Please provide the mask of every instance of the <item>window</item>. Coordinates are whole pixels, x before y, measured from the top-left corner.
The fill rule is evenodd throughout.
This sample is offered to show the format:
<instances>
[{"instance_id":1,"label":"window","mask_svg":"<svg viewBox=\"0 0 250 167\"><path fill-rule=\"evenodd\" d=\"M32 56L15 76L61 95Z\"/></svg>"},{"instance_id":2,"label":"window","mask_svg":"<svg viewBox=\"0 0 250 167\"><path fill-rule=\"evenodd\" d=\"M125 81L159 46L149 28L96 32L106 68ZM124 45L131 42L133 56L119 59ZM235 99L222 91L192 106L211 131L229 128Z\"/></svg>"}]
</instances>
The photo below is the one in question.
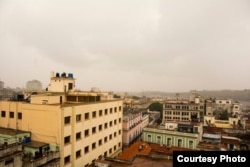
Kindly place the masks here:
<instances>
[{"instance_id":1,"label":"window","mask_svg":"<svg viewBox=\"0 0 250 167\"><path fill-rule=\"evenodd\" d=\"M81 139L81 132L77 132L79 133L76 133L76 140L77 140Z\"/></svg>"},{"instance_id":2,"label":"window","mask_svg":"<svg viewBox=\"0 0 250 167\"><path fill-rule=\"evenodd\" d=\"M85 113L85 120L88 120L89 118L89 113Z\"/></svg>"},{"instance_id":3,"label":"window","mask_svg":"<svg viewBox=\"0 0 250 167\"><path fill-rule=\"evenodd\" d=\"M68 89L71 90L73 89L73 83L68 83Z\"/></svg>"},{"instance_id":4,"label":"window","mask_svg":"<svg viewBox=\"0 0 250 167\"><path fill-rule=\"evenodd\" d=\"M88 135L89 137L89 130L87 130L89 129L85 130L84 134L86 138Z\"/></svg>"},{"instance_id":5,"label":"window","mask_svg":"<svg viewBox=\"0 0 250 167\"><path fill-rule=\"evenodd\" d=\"M119 123L121 123L121 118L119 118Z\"/></svg>"},{"instance_id":6,"label":"window","mask_svg":"<svg viewBox=\"0 0 250 167\"><path fill-rule=\"evenodd\" d=\"M6 112L5 111L1 111L1 117L6 117Z\"/></svg>"},{"instance_id":7,"label":"window","mask_svg":"<svg viewBox=\"0 0 250 167\"><path fill-rule=\"evenodd\" d=\"M112 121L110 121L109 126L112 127Z\"/></svg>"},{"instance_id":8,"label":"window","mask_svg":"<svg viewBox=\"0 0 250 167\"><path fill-rule=\"evenodd\" d=\"M102 131L102 125L99 125L99 131Z\"/></svg>"},{"instance_id":9,"label":"window","mask_svg":"<svg viewBox=\"0 0 250 167\"><path fill-rule=\"evenodd\" d=\"M119 107L119 111L121 111L122 107L120 105Z\"/></svg>"},{"instance_id":10,"label":"window","mask_svg":"<svg viewBox=\"0 0 250 167\"><path fill-rule=\"evenodd\" d=\"M105 123L105 130L108 126L108 123Z\"/></svg>"},{"instance_id":11,"label":"window","mask_svg":"<svg viewBox=\"0 0 250 167\"><path fill-rule=\"evenodd\" d=\"M92 143L92 150L96 148L96 143L94 143L96 142Z\"/></svg>"},{"instance_id":12,"label":"window","mask_svg":"<svg viewBox=\"0 0 250 167\"><path fill-rule=\"evenodd\" d=\"M76 122L77 122L81 121L81 114L77 114L79 115L76 115Z\"/></svg>"},{"instance_id":13,"label":"window","mask_svg":"<svg viewBox=\"0 0 250 167\"><path fill-rule=\"evenodd\" d=\"M105 109L105 115L109 114L108 113L108 109Z\"/></svg>"},{"instance_id":14,"label":"window","mask_svg":"<svg viewBox=\"0 0 250 167\"><path fill-rule=\"evenodd\" d=\"M65 138L64 136L64 144L66 144L70 143L70 136L66 136Z\"/></svg>"},{"instance_id":15,"label":"window","mask_svg":"<svg viewBox=\"0 0 250 167\"><path fill-rule=\"evenodd\" d=\"M64 163L66 164L70 162L70 155L64 158Z\"/></svg>"},{"instance_id":16,"label":"window","mask_svg":"<svg viewBox=\"0 0 250 167\"><path fill-rule=\"evenodd\" d=\"M114 125L118 124L117 123L117 120L114 120Z\"/></svg>"},{"instance_id":17,"label":"window","mask_svg":"<svg viewBox=\"0 0 250 167\"><path fill-rule=\"evenodd\" d=\"M171 146L171 138L167 138L167 146Z\"/></svg>"},{"instance_id":18,"label":"window","mask_svg":"<svg viewBox=\"0 0 250 167\"><path fill-rule=\"evenodd\" d=\"M87 146L84 148L84 152L85 154L89 152L89 146Z\"/></svg>"},{"instance_id":19,"label":"window","mask_svg":"<svg viewBox=\"0 0 250 167\"><path fill-rule=\"evenodd\" d=\"M105 144L107 141L107 135L104 139Z\"/></svg>"},{"instance_id":20,"label":"window","mask_svg":"<svg viewBox=\"0 0 250 167\"><path fill-rule=\"evenodd\" d=\"M79 151L76 151L76 158L77 158L81 157L81 150L77 150Z\"/></svg>"},{"instance_id":21,"label":"window","mask_svg":"<svg viewBox=\"0 0 250 167\"><path fill-rule=\"evenodd\" d=\"M96 127L93 127L92 130L92 134L96 133Z\"/></svg>"},{"instance_id":22,"label":"window","mask_svg":"<svg viewBox=\"0 0 250 167\"><path fill-rule=\"evenodd\" d=\"M22 119L22 113L18 112L18 119Z\"/></svg>"},{"instance_id":23,"label":"window","mask_svg":"<svg viewBox=\"0 0 250 167\"><path fill-rule=\"evenodd\" d=\"M112 134L109 135L109 140L113 139L112 138Z\"/></svg>"},{"instance_id":24,"label":"window","mask_svg":"<svg viewBox=\"0 0 250 167\"><path fill-rule=\"evenodd\" d=\"M99 143L99 146L103 145L102 144L102 139L100 139L98 143Z\"/></svg>"},{"instance_id":25,"label":"window","mask_svg":"<svg viewBox=\"0 0 250 167\"><path fill-rule=\"evenodd\" d=\"M14 118L14 112L10 111L9 116L10 118Z\"/></svg>"},{"instance_id":26,"label":"window","mask_svg":"<svg viewBox=\"0 0 250 167\"><path fill-rule=\"evenodd\" d=\"M112 152L112 148L109 149L109 154L113 153Z\"/></svg>"},{"instance_id":27,"label":"window","mask_svg":"<svg viewBox=\"0 0 250 167\"><path fill-rule=\"evenodd\" d=\"M193 141L191 140L189 140L189 148L192 149L193 149Z\"/></svg>"},{"instance_id":28,"label":"window","mask_svg":"<svg viewBox=\"0 0 250 167\"><path fill-rule=\"evenodd\" d=\"M148 142L151 142L151 135L148 135Z\"/></svg>"},{"instance_id":29,"label":"window","mask_svg":"<svg viewBox=\"0 0 250 167\"><path fill-rule=\"evenodd\" d=\"M64 122L65 124L69 124L70 122L70 116L68 116L64 118Z\"/></svg>"},{"instance_id":30,"label":"window","mask_svg":"<svg viewBox=\"0 0 250 167\"><path fill-rule=\"evenodd\" d=\"M114 137L116 137L117 133L118 132L114 132Z\"/></svg>"},{"instance_id":31,"label":"window","mask_svg":"<svg viewBox=\"0 0 250 167\"><path fill-rule=\"evenodd\" d=\"M96 118L96 111L93 111L92 114L92 118Z\"/></svg>"},{"instance_id":32,"label":"window","mask_svg":"<svg viewBox=\"0 0 250 167\"><path fill-rule=\"evenodd\" d=\"M116 151L116 146L114 146L114 151Z\"/></svg>"},{"instance_id":33,"label":"window","mask_svg":"<svg viewBox=\"0 0 250 167\"><path fill-rule=\"evenodd\" d=\"M121 142L119 142L118 146L121 147Z\"/></svg>"},{"instance_id":34,"label":"window","mask_svg":"<svg viewBox=\"0 0 250 167\"><path fill-rule=\"evenodd\" d=\"M161 136L157 136L157 143L160 144L161 144Z\"/></svg>"},{"instance_id":35,"label":"window","mask_svg":"<svg viewBox=\"0 0 250 167\"><path fill-rule=\"evenodd\" d=\"M119 136L121 134L121 130L119 130Z\"/></svg>"},{"instance_id":36,"label":"window","mask_svg":"<svg viewBox=\"0 0 250 167\"><path fill-rule=\"evenodd\" d=\"M182 139L178 139L178 147L182 147Z\"/></svg>"},{"instance_id":37,"label":"window","mask_svg":"<svg viewBox=\"0 0 250 167\"><path fill-rule=\"evenodd\" d=\"M99 117L103 116L102 115L102 110L99 110Z\"/></svg>"},{"instance_id":38,"label":"window","mask_svg":"<svg viewBox=\"0 0 250 167\"><path fill-rule=\"evenodd\" d=\"M117 107L115 107L114 110L115 114L117 111Z\"/></svg>"},{"instance_id":39,"label":"window","mask_svg":"<svg viewBox=\"0 0 250 167\"><path fill-rule=\"evenodd\" d=\"M110 114L112 114L113 113L113 109L111 107L110 109Z\"/></svg>"}]
</instances>

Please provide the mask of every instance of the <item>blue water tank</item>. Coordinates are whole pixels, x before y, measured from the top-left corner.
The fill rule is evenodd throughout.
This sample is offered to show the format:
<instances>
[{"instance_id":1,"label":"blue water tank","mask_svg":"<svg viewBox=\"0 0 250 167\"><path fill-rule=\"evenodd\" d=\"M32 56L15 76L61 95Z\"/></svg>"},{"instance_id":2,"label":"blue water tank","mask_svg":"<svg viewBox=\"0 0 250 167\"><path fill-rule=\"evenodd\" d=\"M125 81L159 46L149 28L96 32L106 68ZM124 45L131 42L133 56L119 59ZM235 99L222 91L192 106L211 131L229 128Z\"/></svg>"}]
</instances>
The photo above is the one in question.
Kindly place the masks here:
<instances>
[{"instance_id":1,"label":"blue water tank","mask_svg":"<svg viewBox=\"0 0 250 167\"><path fill-rule=\"evenodd\" d=\"M24 139L23 137L22 143L28 143L32 140L31 139L30 137L25 137Z\"/></svg>"},{"instance_id":2,"label":"blue water tank","mask_svg":"<svg viewBox=\"0 0 250 167\"><path fill-rule=\"evenodd\" d=\"M68 73L68 77L71 78L73 78L73 74L72 73Z\"/></svg>"}]
</instances>

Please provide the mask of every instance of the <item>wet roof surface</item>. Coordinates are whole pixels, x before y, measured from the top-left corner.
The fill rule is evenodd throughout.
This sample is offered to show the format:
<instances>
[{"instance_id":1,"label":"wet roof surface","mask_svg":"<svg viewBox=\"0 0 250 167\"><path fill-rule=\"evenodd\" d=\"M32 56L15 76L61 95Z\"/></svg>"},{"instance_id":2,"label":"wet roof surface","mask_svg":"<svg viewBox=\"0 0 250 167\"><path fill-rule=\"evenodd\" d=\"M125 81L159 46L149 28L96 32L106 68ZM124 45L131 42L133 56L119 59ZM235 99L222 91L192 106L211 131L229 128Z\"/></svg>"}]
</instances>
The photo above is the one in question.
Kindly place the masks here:
<instances>
[{"instance_id":1,"label":"wet roof surface","mask_svg":"<svg viewBox=\"0 0 250 167\"><path fill-rule=\"evenodd\" d=\"M45 143L37 141L32 141L23 145L25 146L34 148L38 148L43 147L49 145L48 143Z\"/></svg>"}]
</instances>

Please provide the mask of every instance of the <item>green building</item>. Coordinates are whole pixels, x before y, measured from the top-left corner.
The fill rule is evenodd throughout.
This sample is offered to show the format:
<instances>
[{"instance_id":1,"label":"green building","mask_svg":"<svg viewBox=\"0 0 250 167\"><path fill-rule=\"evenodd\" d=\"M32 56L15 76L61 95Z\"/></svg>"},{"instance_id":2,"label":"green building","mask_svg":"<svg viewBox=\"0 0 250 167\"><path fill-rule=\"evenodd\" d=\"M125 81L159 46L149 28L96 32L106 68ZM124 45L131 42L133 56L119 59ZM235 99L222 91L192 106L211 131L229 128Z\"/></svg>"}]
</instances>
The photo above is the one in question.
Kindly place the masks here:
<instances>
[{"instance_id":1,"label":"green building","mask_svg":"<svg viewBox=\"0 0 250 167\"><path fill-rule=\"evenodd\" d=\"M198 130L203 128L201 124L197 129L197 126L181 124L178 124L176 129L174 130L170 130L164 127L159 128L151 127L147 127L143 129L143 139L145 142L152 143L156 143L161 145L165 145L169 147L173 146L191 149L196 149L196 145L197 146L201 140L201 138L202 130Z\"/></svg>"}]
</instances>

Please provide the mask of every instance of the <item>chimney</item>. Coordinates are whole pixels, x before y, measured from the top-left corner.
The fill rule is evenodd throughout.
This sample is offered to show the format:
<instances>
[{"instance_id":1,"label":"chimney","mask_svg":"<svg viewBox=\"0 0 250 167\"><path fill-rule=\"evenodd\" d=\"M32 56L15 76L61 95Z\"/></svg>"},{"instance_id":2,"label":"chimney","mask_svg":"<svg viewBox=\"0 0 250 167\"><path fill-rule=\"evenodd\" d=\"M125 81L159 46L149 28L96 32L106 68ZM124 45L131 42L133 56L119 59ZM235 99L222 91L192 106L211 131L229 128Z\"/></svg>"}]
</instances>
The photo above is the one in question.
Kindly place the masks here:
<instances>
[{"instance_id":1,"label":"chimney","mask_svg":"<svg viewBox=\"0 0 250 167\"><path fill-rule=\"evenodd\" d=\"M50 74L50 78L53 78L54 76L54 71L51 71Z\"/></svg>"}]
</instances>

